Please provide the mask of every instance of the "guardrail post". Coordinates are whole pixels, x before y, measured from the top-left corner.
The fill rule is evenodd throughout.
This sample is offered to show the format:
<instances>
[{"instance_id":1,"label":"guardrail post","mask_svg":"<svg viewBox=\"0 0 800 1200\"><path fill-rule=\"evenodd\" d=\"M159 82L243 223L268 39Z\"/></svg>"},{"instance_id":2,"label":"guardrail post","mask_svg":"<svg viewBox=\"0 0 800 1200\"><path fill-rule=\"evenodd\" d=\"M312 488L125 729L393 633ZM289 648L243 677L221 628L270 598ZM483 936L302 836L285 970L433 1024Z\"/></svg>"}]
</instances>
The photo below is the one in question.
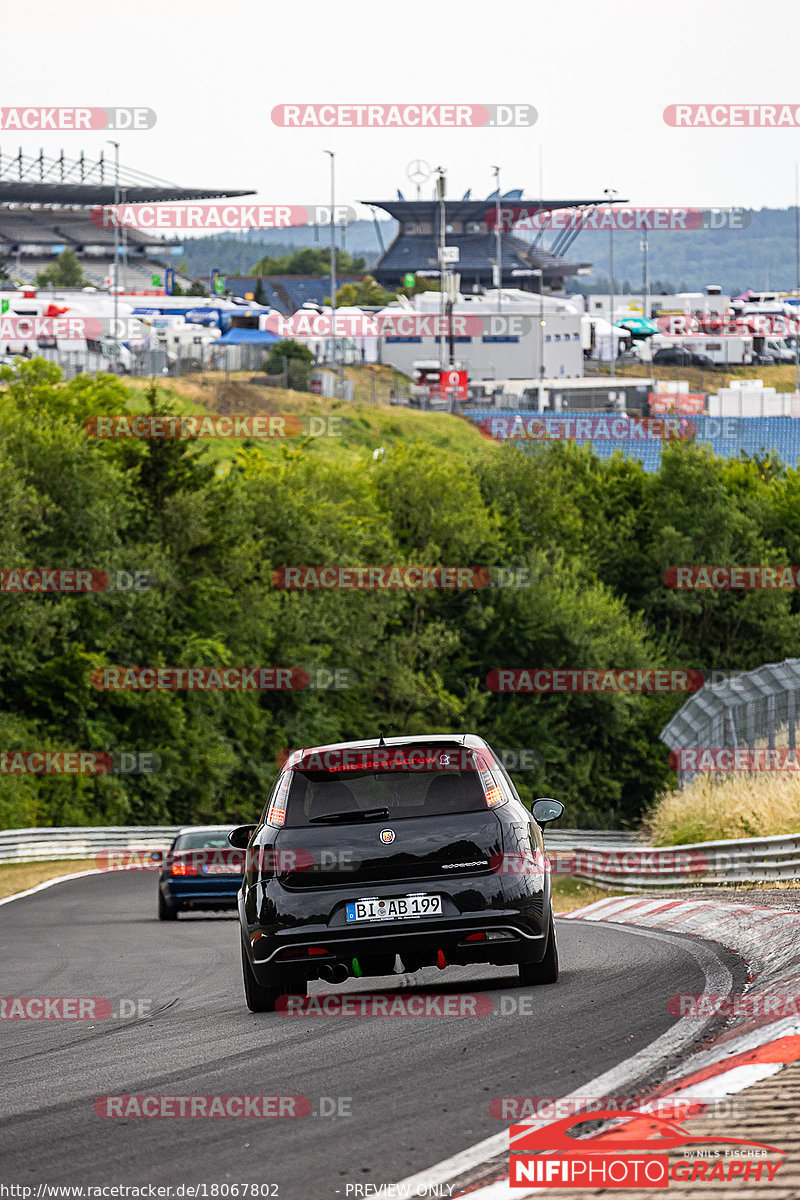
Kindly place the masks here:
<instances>
[{"instance_id":1,"label":"guardrail post","mask_svg":"<svg viewBox=\"0 0 800 1200\"><path fill-rule=\"evenodd\" d=\"M796 694L793 690L787 693L787 715L788 745L792 752L794 752L796 743Z\"/></svg>"}]
</instances>

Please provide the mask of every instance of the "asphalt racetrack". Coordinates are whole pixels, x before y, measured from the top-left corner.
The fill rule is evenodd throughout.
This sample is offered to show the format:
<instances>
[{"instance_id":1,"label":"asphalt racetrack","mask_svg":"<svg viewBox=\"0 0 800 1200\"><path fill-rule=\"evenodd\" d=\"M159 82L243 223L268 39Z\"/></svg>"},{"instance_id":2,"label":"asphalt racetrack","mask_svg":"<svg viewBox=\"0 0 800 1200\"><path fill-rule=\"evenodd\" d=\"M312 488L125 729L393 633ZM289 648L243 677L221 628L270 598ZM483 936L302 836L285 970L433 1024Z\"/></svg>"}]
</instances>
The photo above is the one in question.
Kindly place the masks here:
<instances>
[{"instance_id":1,"label":"asphalt racetrack","mask_svg":"<svg viewBox=\"0 0 800 1200\"><path fill-rule=\"evenodd\" d=\"M515 971L500 967L456 968L331 985L313 981L309 993L478 993L492 997L493 1013L484 1016L322 1017L248 1013L242 995L238 924L234 915L182 916L175 924L156 921L156 875L135 871L94 875L53 886L0 908L0 993L5 997L103 997L127 1015L96 1020L8 1019L1 1021L2 1083L0 1090L0 1172L4 1183L38 1184L208 1184L257 1184L271 1184L279 1200L319 1200L363 1196L433 1165L504 1128L489 1108L495 1097L563 1097L634 1054L675 1024L666 1004L671 994L703 992L704 976L687 939L649 937L627 929L565 921L557 922L562 975L555 986L525 989L514 986ZM304 1096L311 1101L311 1114L301 1117L105 1117L95 1111L98 1097L129 1096Z\"/></svg>"}]
</instances>

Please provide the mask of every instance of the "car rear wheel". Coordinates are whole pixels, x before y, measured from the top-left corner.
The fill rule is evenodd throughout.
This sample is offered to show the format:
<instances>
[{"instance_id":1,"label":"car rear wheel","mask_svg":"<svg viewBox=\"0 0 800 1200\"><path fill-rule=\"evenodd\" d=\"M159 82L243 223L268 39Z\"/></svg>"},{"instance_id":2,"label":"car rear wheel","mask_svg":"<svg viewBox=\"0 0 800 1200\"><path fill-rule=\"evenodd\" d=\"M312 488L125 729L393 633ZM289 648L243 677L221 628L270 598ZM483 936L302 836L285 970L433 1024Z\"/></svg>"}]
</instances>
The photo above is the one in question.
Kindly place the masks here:
<instances>
[{"instance_id":1,"label":"car rear wheel","mask_svg":"<svg viewBox=\"0 0 800 1200\"><path fill-rule=\"evenodd\" d=\"M525 986L531 986L555 983L558 978L559 968L557 944L553 916L551 909L548 931L547 947L543 959L538 962L528 963L519 963L519 969L520 985Z\"/></svg>"},{"instance_id":2,"label":"car rear wheel","mask_svg":"<svg viewBox=\"0 0 800 1200\"><path fill-rule=\"evenodd\" d=\"M178 916L178 909L170 904L164 899L163 895L159 890L158 901L158 918L162 921L176 920Z\"/></svg>"},{"instance_id":3,"label":"car rear wheel","mask_svg":"<svg viewBox=\"0 0 800 1200\"><path fill-rule=\"evenodd\" d=\"M248 958L243 939L241 947L243 979L245 999L248 1009L252 1012L274 1012L279 997L288 993L290 989L288 984L284 983L266 987L260 984L254 974Z\"/></svg>"}]
</instances>

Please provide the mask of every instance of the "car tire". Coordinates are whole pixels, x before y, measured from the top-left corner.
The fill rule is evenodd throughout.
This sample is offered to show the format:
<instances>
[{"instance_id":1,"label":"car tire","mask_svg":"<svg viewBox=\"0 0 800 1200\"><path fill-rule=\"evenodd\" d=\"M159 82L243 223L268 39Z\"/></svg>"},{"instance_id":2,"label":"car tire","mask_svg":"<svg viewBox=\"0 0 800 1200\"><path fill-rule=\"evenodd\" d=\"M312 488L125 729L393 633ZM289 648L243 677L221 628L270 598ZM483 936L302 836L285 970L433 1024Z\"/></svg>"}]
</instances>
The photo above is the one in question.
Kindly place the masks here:
<instances>
[{"instance_id":1,"label":"car tire","mask_svg":"<svg viewBox=\"0 0 800 1200\"><path fill-rule=\"evenodd\" d=\"M288 990L286 985L271 986L265 987L258 982L253 971L242 939L241 946L243 981L245 998L248 1009L253 1013L274 1012L279 997L286 994Z\"/></svg>"},{"instance_id":2,"label":"car tire","mask_svg":"<svg viewBox=\"0 0 800 1200\"><path fill-rule=\"evenodd\" d=\"M159 890L158 901L158 919L162 921L172 921L177 920L179 910L164 899L163 895Z\"/></svg>"},{"instance_id":3,"label":"car tire","mask_svg":"<svg viewBox=\"0 0 800 1200\"><path fill-rule=\"evenodd\" d=\"M551 908L548 930L547 946L544 957L538 962L527 963L519 962L519 981L521 986L535 986L555 983L558 979L559 969L558 951L553 916Z\"/></svg>"}]
</instances>

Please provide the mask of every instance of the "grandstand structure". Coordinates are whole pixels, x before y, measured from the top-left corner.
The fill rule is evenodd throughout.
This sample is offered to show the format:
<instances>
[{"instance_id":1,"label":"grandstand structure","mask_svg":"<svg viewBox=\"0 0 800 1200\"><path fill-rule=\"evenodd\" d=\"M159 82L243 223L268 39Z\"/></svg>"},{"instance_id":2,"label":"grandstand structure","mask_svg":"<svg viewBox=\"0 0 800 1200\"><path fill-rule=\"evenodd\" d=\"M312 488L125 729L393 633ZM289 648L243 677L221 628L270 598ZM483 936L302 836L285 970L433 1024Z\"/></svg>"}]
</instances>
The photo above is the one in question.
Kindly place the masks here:
<instances>
[{"instance_id":1,"label":"grandstand structure","mask_svg":"<svg viewBox=\"0 0 800 1200\"><path fill-rule=\"evenodd\" d=\"M440 205L437 199L406 200L399 190L396 200L366 200L365 205L384 210L399 222L399 232L371 273L382 286L394 291L400 286L406 273L439 274L438 252L440 237ZM492 288L497 257L497 244L494 219L497 192L483 199L472 199L470 189L462 200L445 200L446 244L459 250L459 258L451 268L461 276L461 292L478 291ZM566 277L590 273L591 263L568 260L565 255L580 231L571 229L559 232L549 250L543 247L541 231L529 240L508 231L501 232L501 287L539 291L539 278L533 271L542 271L542 289L547 292L562 292ZM522 201L522 189L505 192L499 199L503 209L515 213L509 220L519 220L523 215L554 209L574 208L583 209L606 202L602 199L563 199Z\"/></svg>"},{"instance_id":2,"label":"grandstand structure","mask_svg":"<svg viewBox=\"0 0 800 1200\"><path fill-rule=\"evenodd\" d=\"M0 147L0 250L7 274L21 286L34 284L36 276L68 248L74 252L89 284L101 289L110 287L114 269L114 228L101 228L92 223L91 211L94 207L119 203L161 203L254 195L254 190L186 188L117 164L102 151L92 160L83 151L77 159L47 156L42 149L36 157L24 154L22 148L12 157ZM180 238L155 238L139 229L120 230L118 274L120 288L127 293L150 293L164 289L153 285L153 275L162 278L166 267L174 267L182 250ZM175 279L183 286L190 285L193 279L176 271Z\"/></svg>"}]
</instances>

